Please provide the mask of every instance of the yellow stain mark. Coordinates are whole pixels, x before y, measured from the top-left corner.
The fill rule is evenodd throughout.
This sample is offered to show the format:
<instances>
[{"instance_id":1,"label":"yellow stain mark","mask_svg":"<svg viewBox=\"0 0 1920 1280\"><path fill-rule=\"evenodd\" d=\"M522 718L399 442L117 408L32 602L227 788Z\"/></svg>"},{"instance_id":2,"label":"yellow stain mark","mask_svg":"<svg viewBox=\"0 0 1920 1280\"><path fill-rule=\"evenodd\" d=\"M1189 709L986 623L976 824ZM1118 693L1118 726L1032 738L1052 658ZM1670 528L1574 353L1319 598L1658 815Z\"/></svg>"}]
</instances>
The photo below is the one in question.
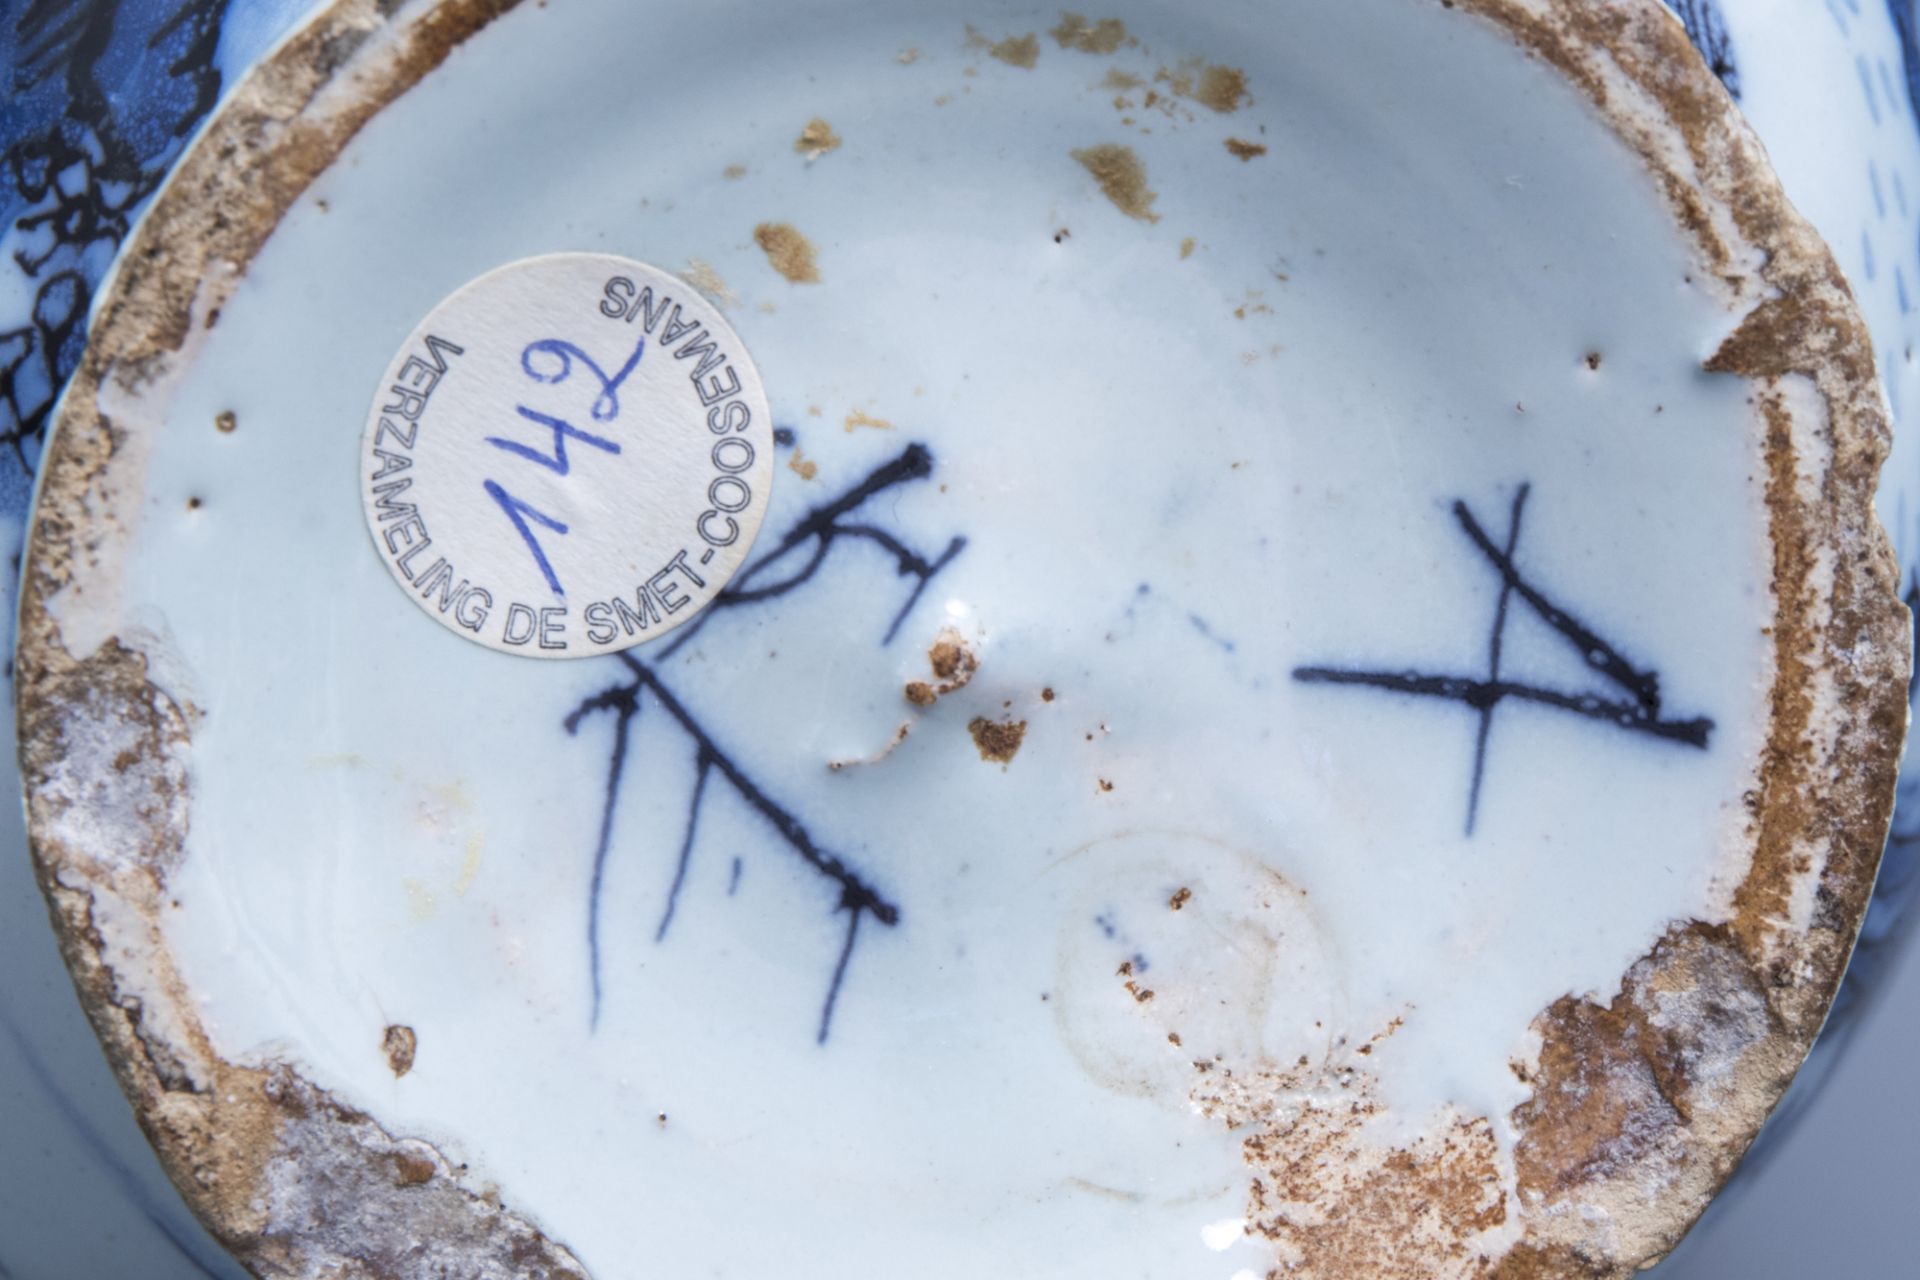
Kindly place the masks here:
<instances>
[{"instance_id":1,"label":"yellow stain mark","mask_svg":"<svg viewBox=\"0 0 1920 1280\"><path fill-rule=\"evenodd\" d=\"M889 420L869 415L863 411L857 409L848 413L844 420L845 431L850 433L859 428L882 430L892 430L894 426Z\"/></svg>"}]
</instances>

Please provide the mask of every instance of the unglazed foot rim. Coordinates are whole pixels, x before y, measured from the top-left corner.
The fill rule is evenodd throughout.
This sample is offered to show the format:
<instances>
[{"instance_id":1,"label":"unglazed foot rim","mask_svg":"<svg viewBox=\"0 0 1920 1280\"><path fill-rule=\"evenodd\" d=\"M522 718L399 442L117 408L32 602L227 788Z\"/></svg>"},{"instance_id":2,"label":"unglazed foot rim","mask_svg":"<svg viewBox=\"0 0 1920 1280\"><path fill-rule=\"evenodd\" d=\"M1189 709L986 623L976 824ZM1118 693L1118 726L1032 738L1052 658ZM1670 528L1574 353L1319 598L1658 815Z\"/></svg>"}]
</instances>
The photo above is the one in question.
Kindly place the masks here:
<instances>
[{"instance_id":1,"label":"unglazed foot rim","mask_svg":"<svg viewBox=\"0 0 1920 1280\"><path fill-rule=\"evenodd\" d=\"M1514 1112L1516 1196L1497 1207L1520 1226L1503 1256L1462 1264L1454 1229L1434 1226L1410 1200L1437 1200L1459 1215L1490 1214L1478 1165L1430 1151L1391 1178L1419 1195L1381 1194L1382 1216L1355 1231L1398 1242L1382 1247L1331 1231L1307 1273L1338 1275L1342 1257L1371 1258L1380 1275L1473 1274L1504 1278L1625 1276L1668 1252L1732 1171L1817 1035L1864 911L1887 829L1905 726L1910 640L1893 557L1871 505L1890 430L1866 329L1825 246L1785 200L1754 135L1657 0L1607 4L1458 0L1459 20L1491 23L1577 88L1642 162L1741 322L1702 368L1744 378L1767 423L1765 488L1773 555L1772 697L1758 784L1747 800L1753 860L1725 923L1676 922L1603 1004L1571 995L1540 1011L1532 1099ZM81 999L149 1136L189 1203L227 1247L260 1276L423 1274L420 1241L435 1264L475 1277L586 1275L564 1244L541 1233L537 1206L507 1203L432 1147L332 1098L290 1065L238 1065L216 1052L162 936L169 891L192 817L188 767L199 709L170 697L136 636L76 632L57 613L129 536L112 504L125 472L143 467L143 444L114 426L114 403L164 391L280 219L367 122L507 9L511 0L393 6L342 0L277 50L247 78L187 154L133 237L96 309L89 348L58 412L25 563L17 663L22 768L37 872ZM1260 1116L1260 1101L1223 1087L1208 1102L1224 1115ZM144 998L129 997L119 974L140 968ZM412 1063L412 1031L397 1025L390 1039ZM1300 1197L1338 1193L1309 1179Z\"/></svg>"}]
</instances>

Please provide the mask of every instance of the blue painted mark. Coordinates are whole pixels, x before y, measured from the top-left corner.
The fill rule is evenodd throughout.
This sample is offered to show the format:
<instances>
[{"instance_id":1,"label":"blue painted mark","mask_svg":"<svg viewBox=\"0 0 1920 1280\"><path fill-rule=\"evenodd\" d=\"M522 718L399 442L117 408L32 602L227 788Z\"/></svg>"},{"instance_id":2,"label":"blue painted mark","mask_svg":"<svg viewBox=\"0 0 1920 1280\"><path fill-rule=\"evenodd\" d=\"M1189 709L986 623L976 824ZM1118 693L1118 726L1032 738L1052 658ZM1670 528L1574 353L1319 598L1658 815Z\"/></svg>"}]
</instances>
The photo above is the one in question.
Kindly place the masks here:
<instances>
[{"instance_id":1,"label":"blue painted mark","mask_svg":"<svg viewBox=\"0 0 1920 1280\"><path fill-rule=\"evenodd\" d=\"M1871 76L1864 55L1856 55L1856 69L1873 123L1878 126L1881 121L1880 107Z\"/></svg>"},{"instance_id":2,"label":"blue painted mark","mask_svg":"<svg viewBox=\"0 0 1920 1280\"><path fill-rule=\"evenodd\" d=\"M36 1050L9 1018L0 1017L0 1030L4 1030L34 1080L61 1118L109 1173L128 1202L134 1205L182 1258L210 1280L219 1280L232 1271L176 1230L150 1196L144 1184L93 1125L78 1105L63 1091Z\"/></svg>"},{"instance_id":3,"label":"blue painted mark","mask_svg":"<svg viewBox=\"0 0 1920 1280\"><path fill-rule=\"evenodd\" d=\"M1896 265L1894 272L1899 309L1902 315L1910 313L1910 303L1902 269Z\"/></svg>"},{"instance_id":4,"label":"blue painted mark","mask_svg":"<svg viewBox=\"0 0 1920 1280\"><path fill-rule=\"evenodd\" d=\"M1916 120L1920 123L1920 41L1916 41L1916 9L1913 0L1887 0L1890 20L1900 42L1908 105Z\"/></svg>"},{"instance_id":5,"label":"blue painted mark","mask_svg":"<svg viewBox=\"0 0 1920 1280\"><path fill-rule=\"evenodd\" d=\"M1890 110L1898 111L1901 95L1896 88L1890 68L1884 58L1876 58L1876 68L1882 89Z\"/></svg>"},{"instance_id":6,"label":"blue painted mark","mask_svg":"<svg viewBox=\"0 0 1920 1280\"><path fill-rule=\"evenodd\" d=\"M1236 646L1232 641L1216 633L1204 618L1195 613L1188 613L1188 620L1195 630L1206 639L1218 646L1228 654L1234 653Z\"/></svg>"},{"instance_id":7,"label":"blue painted mark","mask_svg":"<svg viewBox=\"0 0 1920 1280\"><path fill-rule=\"evenodd\" d=\"M1835 0L1825 0L1826 6L1843 36L1850 34L1846 18Z\"/></svg>"},{"instance_id":8,"label":"blue painted mark","mask_svg":"<svg viewBox=\"0 0 1920 1280\"><path fill-rule=\"evenodd\" d=\"M1876 277L1875 261L1870 234L1863 230L1862 235L1863 267L1866 279L1871 283Z\"/></svg>"},{"instance_id":9,"label":"blue painted mark","mask_svg":"<svg viewBox=\"0 0 1920 1280\"><path fill-rule=\"evenodd\" d=\"M1903 179L1897 167L1890 174L1893 189L1896 210L1903 217L1908 216L1908 204Z\"/></svg>"},{"instance_id":10,"label":"blue painted mark","mask_svg":"<svg viewBox=\"0 0 1920 1280\"><path fill-rule=\"evenodd\" d=\"M1870 159L1868 170L1870 185L1877 216L1884 220L1886 216L1886 207L1881 180L1878 171L1876 163Z\"/></svg>"},{"instance_id":11,"label":"blue painted mark","mask_svg":"<svg viewBox=\"0 0 1920 1280\"><path fill-rule=\"evenodd\" d=\"M1506 699L1562 711L1621 729L1706 751L1715 722L1702 716L1678 721L1664 716L1659 672L1637 666L1592 628L1521 574L1514 561L1530 484L1522 483L1516 489L1503 548L1481 525L1463 499L1453 502L1453 513L1464 534L1503 581L1494 607L1485 679L1411 670L1374 670L1321 666L1294 667L1292 677L1302 683L1373 690L1456 702L1477 712L1479 722L1466 807L1465 836L1474 835L1494 713ZM1574 693L1511 679L1502 670L1502 651L1510 606L1515 596L1580 655L1591 670L1616 687L1618 693Z\"/></svg>"},{"instance_id":12,"label":"blue painted mark","mask_svg":"<svg viewBox=\"0 0 1920 1280\"><path fill-rule=\"evenodd\" d=\"M1859 16L1860 12L1858 0L1843 0L1847 8L1854 16Z\"/></svg>"},{"instance_id":13,"label":"blue painted mark","mask_svg":"<svg viewBox=\"0 0 1920 1280\"><path fill-rule=\"evenodd\" d=\"M1689 39L1733 98L1739 99L1741 91L1731 38L1714 0L1664 0L1668 6L1682 22Z\"/></svg>"},{"instance_id":14,"label":"blue painted mark","mask_svg":"<svg viewBox=\"0 0 1920 1280\"><path fill-rule=\"evenodd\" d=\"M1094 923L1102 932L1107 939L1114 939L1117 935L1117 930L1109 914L1103 914L1095 917Z\"/></svg>"},{"instance_id":15,"label":"blue painted mark","mask_svg":"<svg viewBox=\"0 0 1920 1280\"><path fill-rule=\"evenodd\" d=\"M483 488L501 508L523 539L555 596L564 599L564 591L541 545L527 523L528 518L562 536L569 532L569 526L548 516L508 493L495 481L489 479L483 482Z\"/></svg>"}]
</instances>

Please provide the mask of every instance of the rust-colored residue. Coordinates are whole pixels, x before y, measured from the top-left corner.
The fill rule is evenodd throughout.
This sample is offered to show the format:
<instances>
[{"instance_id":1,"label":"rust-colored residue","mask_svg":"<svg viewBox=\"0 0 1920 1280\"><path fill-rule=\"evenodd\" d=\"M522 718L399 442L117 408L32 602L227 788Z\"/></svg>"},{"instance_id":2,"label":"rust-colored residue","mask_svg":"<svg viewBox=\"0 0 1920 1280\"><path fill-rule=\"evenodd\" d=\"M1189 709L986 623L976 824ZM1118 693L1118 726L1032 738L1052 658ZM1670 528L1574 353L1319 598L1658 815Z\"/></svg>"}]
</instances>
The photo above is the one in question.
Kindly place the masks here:
<instances>
[{"instance_id":1,"label":"rust-colored residue","mask_svg":"<svg viewBox=\"0 0 1920 1280\"><path fill-rule=\"evenodd\" d=\"M1179 249L1179 257L1183 261L1191 257L1196 247L1196 239L1190 236L1182 239Z\"/></svg>"},{"instance_id":2,"label":"rust-colored residue","mask_svg":"<svg viewBox=\"0 0 1920 1280\"><path fill-rule=\"evenodd\" d=\"M1128 32L1123 22L1113 18L1105 18L1090 22L1085 16L1072 12L1063 12L1061 22L1049 32L1061 48L1101 55L1111 54L1128 41Z\"/></svg>"},{"instance_id":3,"label":"rust-colored residue","mask_svg":"<svg viewBox=\"0 0 1920 1280\"><path fill-rule=\"evenodd\" d=\"M729 180L737 180L745 177L748 172L746 165L736 163L727 165L723 171L723 177Z\"/></svg>"},{"instance_id":4,"label":"rust-colored residue","mask_svg":"<svg viewBox=\"0 0 1920 1280\"><path fill-rule=\"evenodd\" d=\"M817 476L818 464L811 460L806 459L801 451L796 448L788 463L788 468L804 480L812 480Z\"/></svg>"},{"instance_id":5,"label":"rust-colored residue","mask_svg":"<svg viewBox=\"0 0 1920 1280\"><path fill-rule=\"evenodd\" d=\"M970 650L956 632L943 632L929 650L929 662L934 674L943 681L958 681L963 685L971 676L972 671L978 664Z\"/></svg>"},{"instance_id":6,"label":"rust-colored residue","mask_svg":"<svg viewBox=\"0 0 1920 1280\"><path fill-rule=\"evenodd\" d=\"M907 700L914 705L924 707L933 705L939 698L966 686L979 668L979 659L966 640L956 629L946 628L935 639L928 651L928 662L934 681L909 681L902 690Z\"/></svg>"},{"instance_id":7,"label":"rust-colored residue","mask_svg":"<svg viewBox=\"0 0 1920 1280\"><path fill-rule=\"evenodd\" d=\"M793 145L794 150L810 161L841 146L843 141L826 119L815 116L805 125Z\"/></svg>"},{"instance_id":8,"label":"rust-colored residue","mask_svg":"<svg viewBox=\"0 0 1920 1280\"><path fill-rule=\"evenodd\" d=\"M1229 152L1243 162L1267 154L1268 148L1263 144L1237 138L1227 138L1224 145Z\"/></svg>"},{"instance_id":9,"label":"rust-colored residue","mask_svg":"<svg viewBox=\"0 0 1920 1280\"><path fill-rule=\"evenodd\" d=\"M1022 745L1027 727L1026 721L992 720L977 716L969 722L968 729L982 760L994 763L1007 764L1013 759Z\"/></svg>"},{"instance_id":10,"label":"rust-colored residue","mask_svg":"<svg viewBox=\"0 0 1920 1280\"><path fill-rule=\"evenodd\" d=\"M232 410L224 410L217 414L215 420L216 429L223 433L233 433L237 428L237 416Z\"/></svg>"},{"instance_id":11,"label":"rust-colored residue","mask_svg":"<svg viewBox=\"0 0 1920 1280\"><path fill-rule=\"evenodd\" d=\"M1120 144L1103 144L1075 150L1071 154L1097 181L1104 195L1119 209L1130 217L1147 222L1158 222L1159 216L1151 210L1157 193L1148 188L1145 167L1131 148Z\"/></svg>"},{"instance_id":12,"label":"rust-colored residue","mask_svg":"<svg viewBox=\"0 0 1920 1280\"><path fill-rule=\"evenodd\" d=\"M411 1027L395 1024L387 1027L383 1039L383 1049L389 1065L396 1078L403 1077L413 1068L417 1047L417 1036Z\"/></svg>"},{"instance_id":13,"label":"rust-colored residue","mask_svg":"<svg viewBox=\"0 0 1920 1280\"><path fill-rule=\"evenodd\" d=\"M1011 36L991 44L988 49L989 55L1006 64L1025 69L1031 69L1036 65L1039 53L1039 45L1036 36L1031 33L1019 36Z\"/></svg>"},{"instance_id":14,"label":"rust-colored residue","mask_svg":"<svg viewBox=\"0 0 1920 1280\"><path fill-rule=\"evenodd\" d=\"M1246 74L1238 69L1223 65L1206 63L1199 59L1187 59L1174 68L1162 67L1155 73L1154 80L1169 87L1175 96L1197 102L1219 114L1232 114L1249 98Z\"/></svg>"},{"instance_id":15,"label":"rust-colored residue","mask_svg":"<svg viewBox=\"0 0 1920 1280\"><path fill-rule=\"evenodd\" d=\"M396 1184L401 1187L416 1187L431 1182L436 1167L430 1159L401 1150L393 1155L396 1172Z\"/></svg>"},{"instance_id":16,"label":"rust-colored residue","mask_svg":"<svg viewBox=\"0 0 1920 1280\"><path fill-rule=\"evenodd\" d=\"M755 228L754 238L776 271L792 283L819 283L821 278L817 266L815 248L809 239L789 223L762 223Z\"/></svg>"},{"instance_id":17,"label":"rust-colored residue","mask_svg":"<svg viewBox=\"0 0 1920 1280\"><path fill-rule=\"evenodd\" d=\"M1202 70L1192 96L1203 105L1218 113L1227 114L1236 111L1248 95L1246 75L1241 70L1221 65L1209 65Z\"/></svg>"},{"instance_id":18,"label":"rust-colored residue","mask_svg":"<svg viewBox=\"0 0 1920 1280\"><path fill-rule=\"evenodd\" d=\"M1175 911L1180 911L1193 896L1190 888L1183 886L1176 890L1169 900L1169 908Z\"/></svg>"},{"instance_id":19,"label":"rust-colored residue","mask_svg":"<svg viewBox=\"0 0 1920 1280\"><path fill-rule=\"evenodd\" d=\"M892 430L895 426L890 420L870 415L861 410L855 409L846 414L843 421L844 430L849 434L857 429Z\"/></svg>"}]
</instances>

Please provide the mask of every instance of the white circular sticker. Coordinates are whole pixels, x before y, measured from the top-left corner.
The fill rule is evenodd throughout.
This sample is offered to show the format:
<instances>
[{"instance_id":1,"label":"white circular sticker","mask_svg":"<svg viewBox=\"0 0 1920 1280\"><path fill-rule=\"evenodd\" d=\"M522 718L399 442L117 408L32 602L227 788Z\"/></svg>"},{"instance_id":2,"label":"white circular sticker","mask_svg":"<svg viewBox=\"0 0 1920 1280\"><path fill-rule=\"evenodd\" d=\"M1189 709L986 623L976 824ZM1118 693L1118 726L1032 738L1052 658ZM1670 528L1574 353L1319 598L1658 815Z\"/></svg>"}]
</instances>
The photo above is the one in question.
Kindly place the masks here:
<instances>
[{"instance_id":1,"label":"white circular sticker","mask_svg":"<svg viewBox=\"0 0 1920 1280\"><path fill-rule=\"evenodd\" d=\"M740 569L763 519L773 475L773 429L761 378L739 338L709 301L676 277L634 260L605 254L565 253L516 261L480 277L441 302L411 334L385 373L364 430L361 479L365 514L377 548L399 586L430 616L467 639L507 652L546 658L588 657L623 650L671 631L697 615Z\"/></svg>"}]
</instances>

